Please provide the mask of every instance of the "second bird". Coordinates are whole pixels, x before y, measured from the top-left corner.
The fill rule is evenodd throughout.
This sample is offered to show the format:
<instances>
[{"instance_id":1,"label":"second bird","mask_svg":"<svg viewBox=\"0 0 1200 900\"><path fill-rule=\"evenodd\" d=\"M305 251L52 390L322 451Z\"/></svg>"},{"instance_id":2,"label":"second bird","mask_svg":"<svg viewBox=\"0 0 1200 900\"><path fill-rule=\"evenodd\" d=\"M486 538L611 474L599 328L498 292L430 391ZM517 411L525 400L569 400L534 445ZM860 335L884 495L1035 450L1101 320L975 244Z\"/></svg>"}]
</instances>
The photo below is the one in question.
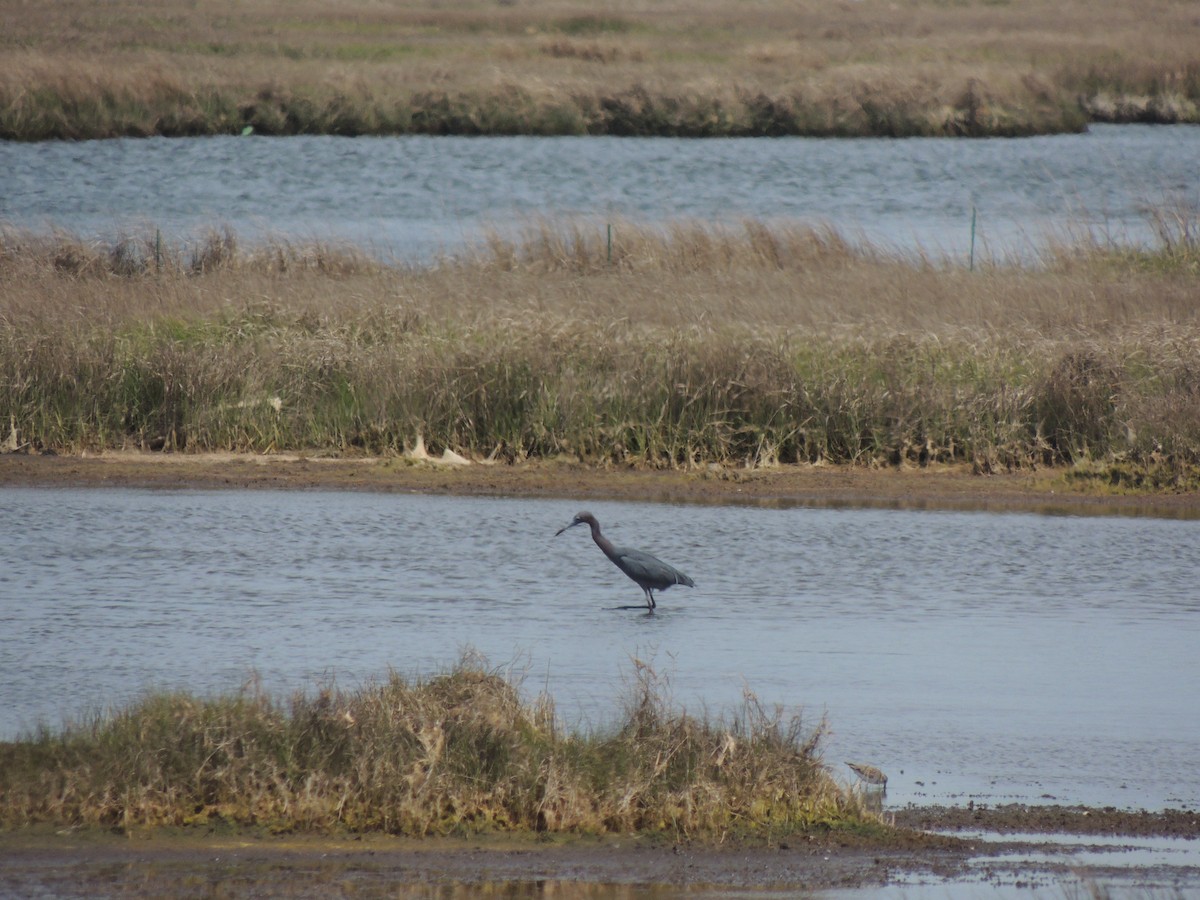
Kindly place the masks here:
<instances>
[{"instance_id":1,"label":"second bird","mask_svg":"<svg viewBox=\"0 0 1200 900\"><path fill-rule=\"evenodd\" d=\"M598 520L590 512L579 512L569 524L556 532L556 536L577 525L586 524L590 526L592 538L597 545L614 564L644 590L647 607L651 612L657 607L652 591L666 589L677 584L694 587L694 582L690 577L652 555L635 549L616 547L602 534Z\"/></svg>"}]
</instances>

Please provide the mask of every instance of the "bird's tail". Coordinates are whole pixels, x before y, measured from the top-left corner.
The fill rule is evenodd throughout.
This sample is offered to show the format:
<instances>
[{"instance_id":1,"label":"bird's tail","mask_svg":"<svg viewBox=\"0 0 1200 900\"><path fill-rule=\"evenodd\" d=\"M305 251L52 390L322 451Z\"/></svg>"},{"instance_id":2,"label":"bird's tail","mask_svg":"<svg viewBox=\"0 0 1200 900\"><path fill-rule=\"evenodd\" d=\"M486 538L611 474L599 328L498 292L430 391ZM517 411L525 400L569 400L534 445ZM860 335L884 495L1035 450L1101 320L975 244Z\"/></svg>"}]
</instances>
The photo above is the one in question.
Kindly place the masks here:
<instances>
[{"instance_id":1,"label":"bird's tail","mask_svg":"<svg viewBox=\"0 0 1200 900\"><path fill-rule=\"evenodd\" d=\"M693 579L682 573L677 573L677 579L676 583L691 587L695 586Z\"/></svg>"}]
</instances>

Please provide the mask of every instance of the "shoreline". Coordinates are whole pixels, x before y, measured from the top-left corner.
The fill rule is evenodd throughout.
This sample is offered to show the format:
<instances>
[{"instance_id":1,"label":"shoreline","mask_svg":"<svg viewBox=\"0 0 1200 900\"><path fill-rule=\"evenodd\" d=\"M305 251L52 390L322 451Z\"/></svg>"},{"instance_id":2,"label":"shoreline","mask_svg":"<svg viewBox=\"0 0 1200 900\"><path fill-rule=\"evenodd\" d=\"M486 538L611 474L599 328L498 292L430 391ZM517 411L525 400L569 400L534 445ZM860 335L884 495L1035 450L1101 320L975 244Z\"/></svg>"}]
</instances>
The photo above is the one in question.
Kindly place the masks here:
<instances>
[{"instance_id":1,"label":"shoreline","mask_svg":"<svg viewBox=\"0 0 1200 900\"><path fill-rule=\"evenodd\" d=\"M183 884L236 883L239 895L295 897L325 896L339 884L351 884L365 896L397 896L396 890L452 885L468 890L486 885L569 885L581 897L622 884L681 891L700 886L720 892L750 889L863 889L898 884L978 884L981 871L992 884L1059 887L1073 880L1086 884L1119 884L1139 891L1189 883L1199 872L1193 863L1173 872L1121 860L1150 840L1200 838L1200 813L1183 810L1122 812L1109 808L1013 806L909 808L885 813L898 827L882 837L845 832L799 833L764 841L695 842L667 835L628 834L600 836L527 834L497 834L417 838L383 834L282 834L222 828L122 830L37 828L0 833L0 855L6 860L0 889L75 896L84 885L98 896L149 897L171 895ZM1070 856L1089 851L1091 837L1110 840L1111 864L1073 865Z\"/></svg>"},{"instance_id":2,"label":"shoreline","mask_svg":"<svg viewBox=\"0 0 1200 900\"><path fill-rule=\"evenodd\" d=\"M392 457L328 458L298 454L203 453L199 454L126 451L72 455L0 454L0 486L168 489L347 490L463 496L660 502L678 504L785 506L832 506L1085 515L1132 515L1181 518L1200 517L1200 492L1109 492L1069 482L1067 467L976 475L967 464L876 468L833 465L786 465L756 469L711 466L689 470L588 465L572 460L538 460L509 465Z\"/></svg>"}]
</instances>

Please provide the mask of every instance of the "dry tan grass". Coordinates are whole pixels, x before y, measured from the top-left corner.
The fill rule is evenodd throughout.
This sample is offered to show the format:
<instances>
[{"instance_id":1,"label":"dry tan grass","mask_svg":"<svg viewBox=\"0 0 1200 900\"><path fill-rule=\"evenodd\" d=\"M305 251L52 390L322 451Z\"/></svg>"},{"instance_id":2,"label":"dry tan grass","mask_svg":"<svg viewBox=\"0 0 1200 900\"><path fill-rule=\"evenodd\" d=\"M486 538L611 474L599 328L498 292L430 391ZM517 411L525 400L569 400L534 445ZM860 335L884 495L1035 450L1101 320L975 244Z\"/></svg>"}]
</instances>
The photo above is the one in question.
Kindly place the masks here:
<instances>
[{"instance_id":1,"label":"dry tan grass","mask_svg":"<svg viewBox=\"0 0 1200 900\"><path fill-rule=\"evenodd\" d=\"M228 232L218 232L188 255L164 253L162 272L155 271L152 241L86 244L66 234L40 235L9 230L0 236L0 272L6 280L0 310L10 324L21 320L123 327L157 318L201 320L258 309L266 316L334 332L382 318L401 330L419 325L461 328L513 323L707 330L801 330L808 334L878 337L915 333L943 337L1030 339L1104 338L1154 325L1194 327L1200 314L1194 302L1194 253L1177 267L1148 262L1159 257L1083 248L1049 248L1045 264L1032 267L986 263L973 273L960 266L910 260L851 245L834 231L747 221L739 229L679 221L664 230L617 221L611 259L604 229L578 224L536 223L514 242L496 236L474 257L422 270L385 266L351 248L277 242L242 249Z\"/></svg>"},{"instance_id":2,"label":"dry tan grass","mask_svg":"<svg viewBox=\"0 0 1200 900\"><path fill-rule=\"evenodd\" d=\"M618 222L611 260L603 232L580 225L536 225L516 244L495 238L477 257L421 270L393 269L336 249L277 246L241 252L227 234L159 270L140 250L87 247L69 240L12 236L0 259L6 287L0 298L0 421L12 417L26 444L59 450L137 446L172 449L399 453L422 435L432 450L513 459L569 453L590 461L669 465L966 460L983 469L1093 459L1191 464L1200 458L1200 382L1193 362L1200 347L1194 243L1179 242L1142 254L1092 247L1056 248L1037 268L987 264L973 272L854 248L827 231L749 222L739 230L679 222L665 232Z\"/></svg>"},{"instance_id":3,"label":"dry tan grass","mask_svg":"<svg viewBox=\"0 0 1200 900\"><path fill-rule=\"evenodd\" d=\"M514 684L476 658L468 658L447 674L415 682L396 676L349 693L332 687L280 703L252 684L236 695L206 699L182 694L155 694L95 719L0 745L0 828L38 824L115 827L127 831L147 826L232 824L284 831L381 831L412 835L465 834L493 831L596 833L655 832L714 841L733 835L776 835L816 828L879 826L858 795L840 788L821 764L818 749L823 727L809 728L748 696L742 709L721 721L698 719L670 706L664 684L652 670L638 662L625 714L606 729L585 732L563 727L547 697L524 701Z\"/></svg>"},{"instance_id":4,"label":"dry tan grass","mask_svg":"<svg viewBox=\"0 0 1200 900\"><path fill-rule=\"evenodd\" d=\"M122 133L228 131L250 122L261 130L393 131L402 130L574 131L673 130L688 133L798 131L802 133L998 133L1078 126L1081 109L1100 119L1195 120L1200 93L1200 24L1189 4L1163 1L1137 6L1115 0L960 2L862 0L854 3L764 1L749 8L700 0L668 6L614 2L601 11L576 1L381 5L365 0L336 4L270 0L190 6L174 0L120 1L99 5L80 0L31 5L2 0L8 51L0 59L0 126L9 137Z\"/></svg>"}]
</instances>

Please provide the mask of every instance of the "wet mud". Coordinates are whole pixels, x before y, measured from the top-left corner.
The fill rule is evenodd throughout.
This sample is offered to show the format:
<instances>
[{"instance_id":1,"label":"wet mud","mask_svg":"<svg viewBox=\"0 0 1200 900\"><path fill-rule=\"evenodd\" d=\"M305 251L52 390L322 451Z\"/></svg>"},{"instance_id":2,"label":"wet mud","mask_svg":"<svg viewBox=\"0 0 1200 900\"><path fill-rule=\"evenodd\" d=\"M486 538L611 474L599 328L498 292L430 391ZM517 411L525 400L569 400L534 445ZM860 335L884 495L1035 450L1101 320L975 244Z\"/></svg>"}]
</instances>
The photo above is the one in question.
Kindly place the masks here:
<instances>
[{"instance_id":1,"label":"wet mud","mask_svg":"<svg viewBox=\"0 0 1200 900\"><path fill-rule=\"evenodd\" d=\"M332 884L354 883L356 895L374 896L386 889L452 884L465 886L565 883L585 885L651 885L674 886L717 885L729 888L788 887L828 888L886 884L895 869L951 873L967 854L953 839L919 837L882 846L801 838L780 841L768 846L694 845L634 837L573 840L565 843L504 840L418 841L372 836L353 841L312 838L223 839L154 837L119 840L93 837L44 839L5 849L0 888L53 896L74 884L89 883L100 892L116 887L123 896L155 896L167 888L192 884L201 890L178 892L177 896L199 895L218 881L253 888L257 896L327 896Z\"/></svg>"},{"instance_id":2,"label":"wet mud","mask_svg":"<svg viewBox=\"0 0 1200 900\"><path fill-rule=\"evenodd\" d=\"M937 806L904 808L891 815L897 825L907 829L942 832L981 831L999 834L1055 834L1200 839L1200 810L1125 810L1114 807L1046 806L1007 804L993 807L983 806L953 807Z\"/></svg>"},{"instance_id":3,"label":"wet mud","mask_svg":"<svg viewBox=\"0 0 1200 900\"><path fill-rule=\"evenodd\" d=\"M897 827L876 834L832 833L793 835L760 842L694 843L653 836L572 837L506 836L419 840L378 834L341 837L163 831L123 834L89 829L0 833L0 894L7 896L264 896L271 897L479 895L480 890L508 897L543 896L550 885L567 897L622 896L622 888L638 887L637 895L677 896L701 885L720 894L745 889L827 890L963 880L1047 886L1080 874L1069 857L1086 844L1039 843L1033 835L1094 834L1200 839L1200 812L1181 810L1154 812L1074 807L1042 807L1013 804L994 808L914 807L887 814ZM1125 882L1151 890L1162 886L1163 873L1153 868L1135 871L1118 869ZM989 834L1030 834L1025 843L990 842ZM1032 850L1061 858L1032 861L1022 854ZM1094 867L1090 876L1101 882L1114 873ZM1169 876L1176 884L1190 873L1176 871Z\"/></svg>"}]
</instances>

